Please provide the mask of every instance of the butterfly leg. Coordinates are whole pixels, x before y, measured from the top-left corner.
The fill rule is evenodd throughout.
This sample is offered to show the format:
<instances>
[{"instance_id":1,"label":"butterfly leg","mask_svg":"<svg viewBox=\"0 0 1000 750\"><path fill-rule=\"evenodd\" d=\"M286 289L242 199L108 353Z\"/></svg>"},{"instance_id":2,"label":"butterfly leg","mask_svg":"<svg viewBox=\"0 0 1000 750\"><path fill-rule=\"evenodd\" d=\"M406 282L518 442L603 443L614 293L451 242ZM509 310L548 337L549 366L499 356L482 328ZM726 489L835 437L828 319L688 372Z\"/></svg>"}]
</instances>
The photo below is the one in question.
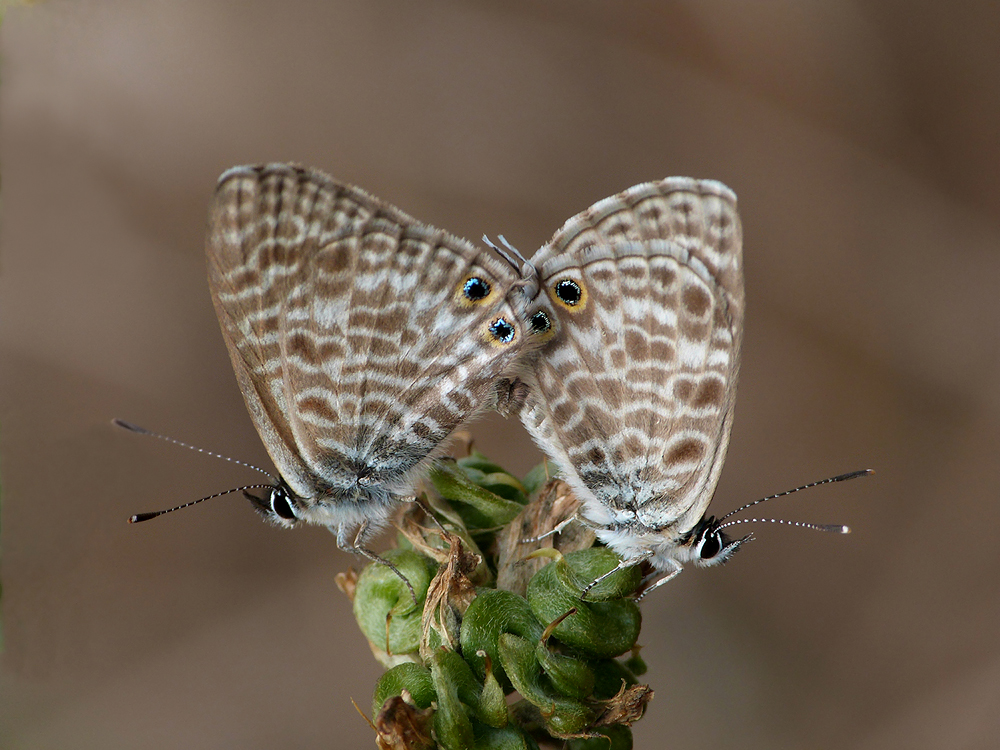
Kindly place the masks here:
<instances>
[{"instance_id":1,"label":"butterfly leg","mask_svg":"<svg viewBox=\"0 0 1000 750\"><path fill-rule=\"evenodd\" d=\"M418 600L412 585L409 581L393 563L363 546L365 538L369 531L370 525L368 521L364 521L360 526L352 542L348 542L348 535L349 527L342 525L336 528L328 527L336 536L338 548L364 557L372 562L386 566L406 585L415 606L419 606Z\"/></svg>"},{"instance_id":2,"label":"butterfly leg","mask_svg":"<svg viewBox=\"0 0 1000 750\"><path fill-rule=\"evenodd\" d=\"M644 560L651 556L652 552L638 557L620 560L617 566L589 583L581 592L580 599L584 600L591 589L604 580L608 578L619 570L631 567L640 563Z\"/></svg>"},{"instance_id":3,"label":"butterfly leg","mask_svg":"<svg viewBox=\"0 0 1000 750\"><path fill-rule=\"evenodd\" d=\"M521 543L531 543L538 542L562 532L569 525L574 522L579 522L582 520L576 513L558 524L552 529L538 536L520 539Z\"/></svg>"},{"instance_id":4,"label":"butterfly leg","mask_svg":"<svg viewBox=\"0 0 1000 750\"><path fill-rule=\"evenodd\" d=\"M448 531L437 518L431 507L418 497L417 496L407 497L406 499L421 508L426 516L428 518L434 523L443 535L447 535Z\"/></svg>"},{"instance_id":5,"label":"butterfly leg","mask_svg":"<svg viewBox=\"0 0 1000 750\"><path fill-rule=\"evenodd\" d=\"M560 533L571 524L575 522L586 528L595 529L599 527L584 516L578 510L569 517L560 522L552 529L538 536L520 539L521 543L531 543L543 540L549 537Z\"/></svg>"},{"instance_id":6,"label":"butterfly leg","mask_svg":"<svg viewBox=\"0 0 1000 750\"><path fill-rule=\"evenodd\" d=\"M635 600L636 602L640 601L651 592L677 576L683 569L681 565L676 560L669 560L672 570L660 578L638 595Z\"/></svg>"}]
</instances>

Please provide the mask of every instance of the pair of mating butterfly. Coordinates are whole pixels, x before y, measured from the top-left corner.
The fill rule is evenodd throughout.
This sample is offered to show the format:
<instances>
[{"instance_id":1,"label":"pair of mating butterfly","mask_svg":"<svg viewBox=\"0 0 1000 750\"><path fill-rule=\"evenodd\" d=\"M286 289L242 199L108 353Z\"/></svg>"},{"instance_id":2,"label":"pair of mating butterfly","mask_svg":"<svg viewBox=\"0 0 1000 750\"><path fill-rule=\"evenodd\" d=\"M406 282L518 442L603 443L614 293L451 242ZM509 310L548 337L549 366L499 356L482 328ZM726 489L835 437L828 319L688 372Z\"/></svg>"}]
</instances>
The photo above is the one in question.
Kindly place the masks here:
<instances>
[{"instance_id":1,"label":"pair of mating butterfly","mask_svg":"<svg viewBox=\"0 0 1000 750\"><path fill-rule=\"evenodd\" d=\"M731 431L744 313L741 230L734 193L717 181L674 178L637 185L572 217L529 261L492 245L489 251L417 221L398 209L313 169L275 164L228 169L220 178L210 216L207 252L212 295L227 347L252 420L280 474L264 499L250 496L260 513L283 527L301 521L330 527L340 546L378 560L362 544L413 491L455 430L489 408L518 413L529 433L558 467L582 503L583 519L628 565L646 561L669 578L686 562L713 564L726 559L742 542L725 536L722 523L704 515L719 478Z\"/></svg>"}]
</instances>

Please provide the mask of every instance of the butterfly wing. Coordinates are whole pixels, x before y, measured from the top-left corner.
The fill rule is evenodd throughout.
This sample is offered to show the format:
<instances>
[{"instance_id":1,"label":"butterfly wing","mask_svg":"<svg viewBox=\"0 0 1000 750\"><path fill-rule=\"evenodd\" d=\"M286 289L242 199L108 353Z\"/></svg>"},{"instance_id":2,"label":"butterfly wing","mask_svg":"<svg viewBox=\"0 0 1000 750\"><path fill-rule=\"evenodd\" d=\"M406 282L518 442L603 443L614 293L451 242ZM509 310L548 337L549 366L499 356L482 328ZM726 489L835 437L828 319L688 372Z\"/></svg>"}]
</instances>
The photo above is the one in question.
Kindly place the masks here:
<instances>
[{"instance_id":1,"label":"butterfly wing","mask_svg":"<svg viewBox=\"0 0 1000 750\"><path fill-rule=\"evenodd\" d=\"M523 301L510 291L520 275L512 266L464 241L422 224L396 208L320 172L287 164L229 169L220 179L210 217L207 251L211 292L226 344L252 420L285 482L307 507L322 506L315 522L361 522L368 501L385 504L411 491L419 473L456 428L493 404L495 379L509 370L525 344Z\"/></svg>"},{"instance_id":2,"label":"butterfly wing","mask_svg":"<svg viewBox=\"0 0 1000 750\"><path fill-rule=\"evenodd\" d=\"M552 324L541 336L546 341L526 377L531 390L521 416L531 435L562 469L583 501L587 516L604 527L655 530L679 539L701 519L717 484L729 440L738 370L744 306L740 224L734 194L719 182L672 178L639 185L602 201L569 220L531 260L539 272L540 287L530 314L542 309Z\"/></svg>"}]
</instances>

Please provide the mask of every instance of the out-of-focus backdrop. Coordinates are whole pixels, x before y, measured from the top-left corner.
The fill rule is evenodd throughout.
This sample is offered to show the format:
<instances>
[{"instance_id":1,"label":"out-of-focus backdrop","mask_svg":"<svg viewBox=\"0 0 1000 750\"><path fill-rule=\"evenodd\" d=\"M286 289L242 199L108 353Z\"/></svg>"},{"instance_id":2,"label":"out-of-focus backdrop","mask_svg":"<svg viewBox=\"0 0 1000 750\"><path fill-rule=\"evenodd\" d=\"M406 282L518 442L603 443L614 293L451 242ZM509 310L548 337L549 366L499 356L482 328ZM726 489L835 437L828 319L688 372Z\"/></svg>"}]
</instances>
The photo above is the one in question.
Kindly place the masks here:
<instances>
[{"instance_id":1,"label":"out-of-focus backdrop","mask_svg":"<svg viewBox=\"0 0 1000 750\"><path fill-rule=\"evenodd\" d=\"M165 507L257 478L249 471L111 428L116 415L244 460L268 463L238 391L210 303L202 250L207 203L219 172L234 164L282 159L317 166L393 202L421 219L473 239L501 233L528 254L570 215L631 184L672 175L720 178L738 193L744 223L748 310L736 426L713 511L840 472L874 466L877 477L770 503L770 516L852 525L848 538L768 526L724 569L691 570L644 602L643 652L656 696L635 734L639 748L994 748L1000 728L1000 6L927 0L711 2L707 1L387 2L165 0L85 2L55 0L8 9L0 33L2 480L3 655L0 676L0 746L7 748L255 748L372 747L372 734L349 700L366 708L378 670L333 579L353 561L323 529L269 529L240 498L221 499L145 525L126 526L130 513ZM474 428L481 449L522 473L539 457L518 424L491 417Z\"/></svg>"}]
</instances>

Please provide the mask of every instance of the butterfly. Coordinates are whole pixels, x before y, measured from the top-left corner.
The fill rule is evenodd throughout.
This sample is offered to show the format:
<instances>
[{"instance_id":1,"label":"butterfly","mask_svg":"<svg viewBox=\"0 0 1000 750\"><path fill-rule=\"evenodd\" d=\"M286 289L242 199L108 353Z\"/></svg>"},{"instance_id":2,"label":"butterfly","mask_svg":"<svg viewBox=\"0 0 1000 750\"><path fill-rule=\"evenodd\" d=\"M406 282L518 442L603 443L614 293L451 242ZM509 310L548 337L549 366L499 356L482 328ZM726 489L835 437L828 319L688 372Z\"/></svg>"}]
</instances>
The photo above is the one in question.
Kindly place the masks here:
<instances>
[{"instance_id":1,"label":"butterfly","mask_svg":"<svg viewBox=\"0 0 1000 750\"><path fill-rule=\"evenodd\" d=\"M583 518L604 544L618 553L624 566L647 561L668 580L688 561L707 566L726 560L744 540L731 540L706 511L719 479L731 432L743 328L744 302L741 226L734 192L719 182L675 177L637 185L599 202L567 221L531 259L535 284L527 289L529 321L541 347L527 354L521 377L530 389L519 415L530 435L559 468L581 501Z\"/></svg>"},{"instance_id":2,"label":"butterfly","mask_svg":"<svg viewBox=\"0 0 1000 750\"><path fill-rule=\"evenodd\" d=\"M285 163L231 168L220 177L211 209L206 247L211 295L231 361L250 416L280 476L262 499L248 494L260 514L281 527L303 522L330 527L340 547L386 563L363 547L364 540L380 528L401 501L407 499L456 429L497 403L499 387L509 401L510 381L502 377L516 366L529 343L523 273L518 263L419 222L397 208L319 171Z\"/></svg>"}]
</instances>

